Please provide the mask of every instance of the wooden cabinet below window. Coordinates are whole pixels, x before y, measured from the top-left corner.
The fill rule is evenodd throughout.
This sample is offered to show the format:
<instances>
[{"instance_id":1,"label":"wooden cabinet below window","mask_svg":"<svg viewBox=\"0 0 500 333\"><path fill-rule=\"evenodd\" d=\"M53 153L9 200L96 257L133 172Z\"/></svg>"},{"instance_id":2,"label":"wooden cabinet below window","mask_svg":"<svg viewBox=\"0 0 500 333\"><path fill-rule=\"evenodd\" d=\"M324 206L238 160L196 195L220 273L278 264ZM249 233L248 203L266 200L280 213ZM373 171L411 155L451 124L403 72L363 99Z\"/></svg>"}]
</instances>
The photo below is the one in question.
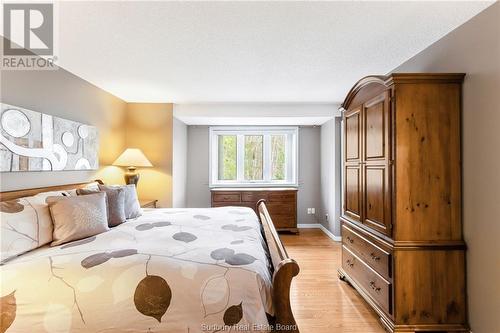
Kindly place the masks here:
<instances>
[{"instance_id":1,"label":"wooden cabinet below window","mask_svg":"<svg viewBox=\"0 0 500 333\"><path fill-rule=\"evenodd\" d=\"M262 199L266 200L266 205L272 220L275 226L278 231L287 231L297 233L297 188L216 188L211 190L211 203L212 207L237 206L249 207L255 210L257 202Z\"/></svg>"}]
</instances>

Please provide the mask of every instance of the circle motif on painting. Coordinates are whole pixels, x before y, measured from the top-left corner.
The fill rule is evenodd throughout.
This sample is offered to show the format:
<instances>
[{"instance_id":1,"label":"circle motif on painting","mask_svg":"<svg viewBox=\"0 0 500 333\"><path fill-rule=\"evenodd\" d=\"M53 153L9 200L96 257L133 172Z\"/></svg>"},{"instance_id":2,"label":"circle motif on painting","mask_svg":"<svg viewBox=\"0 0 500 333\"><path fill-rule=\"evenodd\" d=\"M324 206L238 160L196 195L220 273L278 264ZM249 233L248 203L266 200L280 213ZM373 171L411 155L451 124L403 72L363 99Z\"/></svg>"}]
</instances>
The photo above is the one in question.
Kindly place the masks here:
<instances>
[{"instance_id":1,"label":"circle motif on painting","mask_svg":"<svg viewBox=\"0 0 500 333\"><path fill-rule=\"evenodd\" d=\"M1 119L1 123L2 127L8 135L12 136L17 138L22 137L29 133L31 126L30 122L28 118L25 114L18 110L10 109L5 111L2 115Z\"/></svg>"}]
</instances>

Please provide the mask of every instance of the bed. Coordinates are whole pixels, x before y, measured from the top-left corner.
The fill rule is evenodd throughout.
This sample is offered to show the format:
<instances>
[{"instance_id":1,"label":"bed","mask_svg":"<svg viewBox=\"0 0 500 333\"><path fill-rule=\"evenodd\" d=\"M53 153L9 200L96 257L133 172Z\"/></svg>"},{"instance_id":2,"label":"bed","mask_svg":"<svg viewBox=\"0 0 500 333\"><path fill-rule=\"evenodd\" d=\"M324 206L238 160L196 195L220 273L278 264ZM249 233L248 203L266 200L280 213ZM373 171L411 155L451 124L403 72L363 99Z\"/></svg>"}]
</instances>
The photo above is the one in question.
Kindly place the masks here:
<instances>
[{"instance_id":1,"label":"bed","mask_svg":"<svg viewBox=\"0 0 500 333\"><path fill-rule=\"evenodd\" d=\"M142 216L95 236L54 247L44 246L15 258L0 266L0 298L1 315L0 332L123 332L201 332L236 331L270 331L299 332L290 307L289 293L292 279L300 271L297 263L289 257L275 230L263 200L257 204L257 215L252 209L243 207L228 207L197 209L145 209ZM2 202L47 191L74 189L87 184L72 184L61 186L0 193Z\"/></svg>"}]
</instances>

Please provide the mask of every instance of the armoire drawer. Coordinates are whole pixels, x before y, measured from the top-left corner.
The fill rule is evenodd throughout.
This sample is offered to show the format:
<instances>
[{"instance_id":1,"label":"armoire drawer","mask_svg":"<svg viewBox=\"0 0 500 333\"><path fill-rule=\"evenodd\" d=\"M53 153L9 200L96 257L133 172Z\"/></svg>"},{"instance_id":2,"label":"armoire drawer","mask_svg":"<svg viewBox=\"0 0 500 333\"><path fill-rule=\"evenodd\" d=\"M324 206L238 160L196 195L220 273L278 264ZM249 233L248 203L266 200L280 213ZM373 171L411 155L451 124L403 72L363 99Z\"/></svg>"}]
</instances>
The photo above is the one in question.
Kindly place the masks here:
<instances>
[{"instance_id":1,"label":"armoire drawer","mask_svg":"<svg viewBox=\"0 0 500 333\"><path fill-rule=\"evenodd\" d=\"M392 285L380 276L344 245L343 244L342 259L342 266L346 273L362 288L367 292L371 297L383 310L389 314L392 314Z\"/></svg>"},{"instance_id":2,"label":"armoire drawer","mask_svg":"<svg viewBox=\"0 0 500 333\"><path fill-rule=\"evenodd\" d=\"M356 232L343 224L342 227L342 239L344 244L348 248L362 259L377 272L387 279L392 277L391 267L392 269L391 260L391 254L374 244L360 233Z\"/></svg>"}]
</instances>

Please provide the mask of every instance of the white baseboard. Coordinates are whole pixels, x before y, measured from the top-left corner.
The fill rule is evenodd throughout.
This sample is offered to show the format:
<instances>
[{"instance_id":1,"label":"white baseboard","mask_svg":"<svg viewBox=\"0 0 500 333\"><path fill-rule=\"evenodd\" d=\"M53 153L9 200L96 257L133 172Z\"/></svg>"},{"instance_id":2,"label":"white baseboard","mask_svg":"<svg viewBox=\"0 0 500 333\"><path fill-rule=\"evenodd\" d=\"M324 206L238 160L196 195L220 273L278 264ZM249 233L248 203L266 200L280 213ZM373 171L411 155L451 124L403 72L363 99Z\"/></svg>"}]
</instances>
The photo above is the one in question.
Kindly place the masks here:
<instances>
[{"instance_id":1,"label":"white baseboard","mask_svg":"<svg viewBox=\"0 0 500 333\"><path fill-rule=\"evenodd\" d=\"M339 242L343 239L339 236L336 236L332 233L326 228L321 224L297 224L298 228L310 228L321 229L328 237L337 242Z\"/></svg>"}]
</instances>

